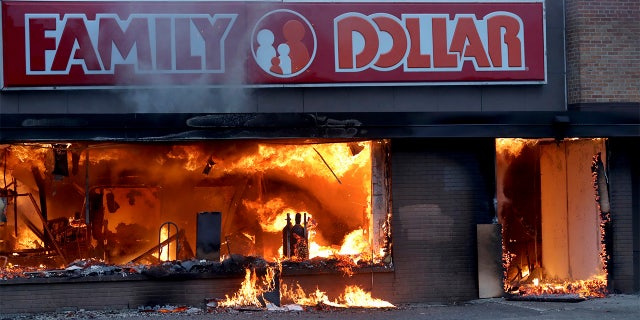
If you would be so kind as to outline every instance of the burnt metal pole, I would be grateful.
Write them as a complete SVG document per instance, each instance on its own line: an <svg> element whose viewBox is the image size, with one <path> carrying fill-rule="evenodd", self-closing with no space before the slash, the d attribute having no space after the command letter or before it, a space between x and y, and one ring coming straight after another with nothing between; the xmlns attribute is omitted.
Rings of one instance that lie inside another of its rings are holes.
<svg viewBox="0 0 640 320"><path fill-rule="evenodd" d="M319 155L319 156L325 165L330 171L333 175L336 180L337 180L339 184L342 184L341 180L339 178L331 167L327 162L320 152L315 148L312 149Z"/></svg>
<svg viewBox="0 0 640 320"><path fill-rule="evenodd" d="M14 206L14 233L16 238L18 238L18 208L17 201L18 197L16 196L15 195L13 204ZM15 177L12 180L14 187L14 194L16 195L18 194L17 185L17 181Z"/></svg>
<svg viewBox="0 0 640 320"><path fill-rule="evenodd" d="M46 186L46 182L39 168L35 166L31 166L31 171L38 189L38 193L40 206L39 214L43 224L44 238L42 239L45 243L45 247L49 248L55 244L51 235L47 227L48 218L47 201L47 196L46 194L47 190Z"/></svg>
<svg viewBox="0 0 640 320"><path fill-rule="evenodd" d="M86 153L85 162L85 222L89 227L90 223L90 204L89 183L89 150L88 145L86 149L85 148ZM88 228L89 232L92 228Z"/></svg>

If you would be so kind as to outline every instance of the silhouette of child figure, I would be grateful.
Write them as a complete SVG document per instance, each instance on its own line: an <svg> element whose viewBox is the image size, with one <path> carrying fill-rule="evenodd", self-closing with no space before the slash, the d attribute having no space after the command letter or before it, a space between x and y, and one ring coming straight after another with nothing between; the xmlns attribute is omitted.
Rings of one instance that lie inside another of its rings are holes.
<svg viewBox="0 0 640 320"><path fill-rule="evenodd" d="M280 58L276 56L271 59L271 67L269 68L269 72L270 71L277 74L283 74L283 71L281 67L280 66Z"/></svg>
<svg viewBox="0 0 640 320"><path fill-rule="evenodd" d="M277 47L277 51L279 55L278 57L280 62L280 67L282 71L282 74L292 74L291 58L289 57L290 49L288 45L283 43L284 44L281 44Z"/></svg>

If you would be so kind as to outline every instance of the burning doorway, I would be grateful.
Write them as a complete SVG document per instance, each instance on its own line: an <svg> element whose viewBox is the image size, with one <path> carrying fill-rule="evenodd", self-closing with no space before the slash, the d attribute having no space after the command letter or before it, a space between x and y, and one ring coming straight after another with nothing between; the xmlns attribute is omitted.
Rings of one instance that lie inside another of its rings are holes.
<svg viewBox="0 0 640 320"><path fill-rule="evenodd" d="M3 178L0 182L3 215L8 218L0 228L0 256L7 256L8 264L57 268L74 260L97 258L116 265L134 262L150 264L166 260L193 259L196 255L197 213L214 211L221 213L219 251L221 260L232 255L255 256L270 261L283 259L283 230L287 224L287 215L293 219L300 212L307 249L305 256L289 258L308 259L341 256L357 261L378 262L390 257L390 217L387 185L387 141L236 141L219 141L174 143L90 143L82 142L25 144L21 143L2 145L0 150Z"/></svg>
<svg viewBox="0 0 640 320"><path fill-rule="evenodd" d="M580 298L603 296L606 292L606 254L604 237L609 215L605 165L606 144L604 139L545 140L497 139L496 144L496 161L498 216L502 229L505 270L504 286L507 293L519 296L547 297L551 295L571 295Z"/></svg>

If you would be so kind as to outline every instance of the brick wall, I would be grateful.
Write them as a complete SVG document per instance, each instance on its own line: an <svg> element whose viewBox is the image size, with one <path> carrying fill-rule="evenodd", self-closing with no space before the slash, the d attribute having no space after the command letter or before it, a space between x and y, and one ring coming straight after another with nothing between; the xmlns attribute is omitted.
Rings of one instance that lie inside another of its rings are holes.
<svg viewBox="0 0 640 320"><path fill-rule="evenodd" d="M202 307L207 299L224 299L225 295L233 295L240 287L243 277L222 277L190 279L148 279L142 276L129 276L134 279L127 279L120 276L105 276L88 280L80 278L76 279L30 279L21 283L0 283L0 319L3 319L2 315L17 313L32 313L75 310L102 310L133 309L166 305ZM320 287L332 300L344 292L345 285L357 285L365 290L372 292L372 296L390 301L394 299L389 288L393 279L392 272L382 272L373 274L365 273L348 276L336 274L295 275L282 278L283 283L289 285L300 284L308 294Z"/></svg>
<svg viewBox="0 0 640 320"><path fill-rule="evenodd" d="M394 141L392 145L393 234L395 276L393 288L395 298L400 301L409 302L440 301L454 301L474 299L478 298L476 239L476 223L490 223L493 216L491 205L494 191L493 140L471 141L457 139L428 141L422 140Z"/></svg>
<svg viewBox="0 0 640 320"><path fill-rule="evenodd" d="M179 305L202 306L206 298L224 298L224 294L235 292L240 286L242 278L206 279L176 281L148 280L141 281L144 277L134 277L135 279L127 280L117 276L101 278L91 282L81 279L70 280L66 279L51 279L44 281L37 279L31 279L21 284L0 283L0 314L45 312L83 309L90 310L135 309L141 306L172 305Z"/></svg>
<svg viewBox="0 0 640 320"><path fill-rule="evenodd" d="M636 0L566 0L566 31L568 98L568 104L585 103L632 102L640 102L640 3Z"/></svg>

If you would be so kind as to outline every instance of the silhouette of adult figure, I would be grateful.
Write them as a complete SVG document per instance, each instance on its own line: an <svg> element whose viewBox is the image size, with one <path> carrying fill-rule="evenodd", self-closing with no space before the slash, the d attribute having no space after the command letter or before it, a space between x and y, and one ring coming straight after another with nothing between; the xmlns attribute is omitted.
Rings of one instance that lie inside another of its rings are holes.
<svg viewBox="0 0 640 320"><path fill-rule="evenodd" d="M256 61L263 70L267 71L271 69L272 65L272 60L276 55L276 50L273 45L275 38L273 32L267 29L263 29L258 32L257 37L258 47L256 51Z"/></svg>
<svg viewBox="0 0 640 320"><path fill-rule="evenodd" d="M306 32L303 24L297 20L288 20L283 27L283 35L290 50L289 55L291 62L291 69L292 73L298 72L306 66L310 59L310 55L306 46L302 41Z"/></svg>

